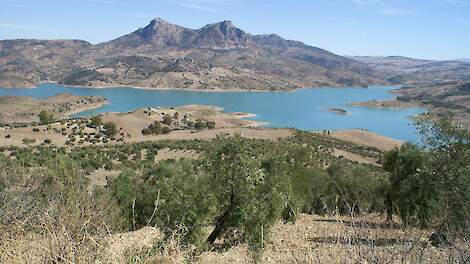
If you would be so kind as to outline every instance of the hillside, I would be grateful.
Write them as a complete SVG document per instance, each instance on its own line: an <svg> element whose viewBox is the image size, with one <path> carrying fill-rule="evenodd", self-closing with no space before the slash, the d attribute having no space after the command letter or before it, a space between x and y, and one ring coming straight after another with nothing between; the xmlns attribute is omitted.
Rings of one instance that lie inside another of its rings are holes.
<svg viewBox="0 0 470 264"><path fill-rule="evenodd" d="M340 86L365 86L373 84L386 84L381 75L366 64L347 58L295 41L286 40L276 35L251 35L238 28L230 20L207 25L199 29L191 29L172 24L158 18L151 21L149 25L119 38L95 45L80 40L0 40L0 87L31 87L39 82L50 81L68 85L97 87L106 86L131 86L155 88L175 88L241 90L289 90L302 87Z"/></svg>
<svg viewBox="0 0 470 264"><path fill-rule="evenodd" d="M361 56L356 56L351 58L368 65L377 71L385 75L387 80L394 83L427 83L425 84L453 81L466 81L470 80L470 63L467 61L460 61L456 60L444 61L422 60L398 56L381 57Z"/></svg>

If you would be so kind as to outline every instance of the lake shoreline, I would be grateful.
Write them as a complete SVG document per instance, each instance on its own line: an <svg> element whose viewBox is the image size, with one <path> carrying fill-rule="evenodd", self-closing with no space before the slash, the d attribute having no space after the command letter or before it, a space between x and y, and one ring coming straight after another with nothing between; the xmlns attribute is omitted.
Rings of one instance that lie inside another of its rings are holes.
<svg viewBox="0 0 470 264"><path fill-rule="evenodd" d="M237 88L225 89L218 88L210 89L184 88L166 87L151 87L128 85L118 85L114 84L98 86L91 86L71 85L63 84L53 81L42 81L34 84L30 86L18 87L0 87L0 89L37 89L40 85L45 84L52 84L60 86L75 88L98 89L126 88L133 89L148 90L177 91L204 92L212 93L239 92L266 93L288 93L306 89L341 89L345 88L366 89L370 89L375 87L388 86L386 85L376 85L372 84L368 86L356 86L352 87L346 86L331 86L305 87L301 87L283 90L254 89L235 89Z"/></svg>
<svg viewBox="0 0 470 264"><path fill-rule="evenodd" d="M394 98L389 92L398 86L375 86L368 89L354 87L338 88L304 88L289 92L247 91L231 92L198 91L191 91L184 89L140 89L133 87L114 88L110 87L100 89L64 86L49 82L40 85L35 89L0 89L0 95L29 96L40 99L60 93L69 93L82 96L100 96L108 99L108 104L97 109L87 110L71 117L95 115L108 112L119 112L123 113L147 107L179 107L187 105L209 105L221 107L227 112L252 113L257 115L242 116L246 119L251 119L257 122L257 126L276 128L290 127L306 131L329 129L328 130L362 128L400 139L414 141L416 137L408 118L420 113L422 109L399 110L391 112L386 110L369 110L364 107L350 107L350 103L357 101L378 100L386 100ZM344 111L337 110L335 115L329 109L343 109Z"/></svg>

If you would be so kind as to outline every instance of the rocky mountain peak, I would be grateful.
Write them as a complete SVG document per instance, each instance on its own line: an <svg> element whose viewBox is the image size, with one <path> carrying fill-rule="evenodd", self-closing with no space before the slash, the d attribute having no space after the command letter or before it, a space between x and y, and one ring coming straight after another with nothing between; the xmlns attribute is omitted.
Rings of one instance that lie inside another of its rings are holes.
<svg viewBox="0 0 470 264"><path fill-rule="evenodd" d="M252 40L250 35L235 26L232 21L226 21L221 22L207 25L202 28L197 30L199 36L195 41L193 46L204 48L224 49L231 48L250 48L256 46Z"/></svg>

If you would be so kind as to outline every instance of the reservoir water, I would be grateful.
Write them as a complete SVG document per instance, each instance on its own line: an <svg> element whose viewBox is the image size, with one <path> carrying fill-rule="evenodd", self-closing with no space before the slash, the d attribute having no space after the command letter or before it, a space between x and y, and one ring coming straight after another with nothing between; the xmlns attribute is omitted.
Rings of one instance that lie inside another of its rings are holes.
<svg viewBox="0 0 470 264"><path fill-rule="evenodd" d="M410 117L426 111L419 108L395 109L374 109L362 107L349 106L354 102L360 102L374 99L379 100L393 99L395 97L389 91L398 88L394 86L372 86L368 88L324 88L302 89L291 92L204 92L177 90L159 90L127 88L108 88L96 89L90 88L68 87L50 83L46 83L32 89L10 89L0 88L0 95L30 96L36 98L44 98L52 96L58 93L69 93L84 96L103 96L109 100L110 104L100 108L80 113L81 116L109 112L125 112L145 107L151 107L166 106L173 107L190 104L197 104L212 105L222 107L227 112L249 112L257 115L253 120L268 122L267 127L291 127L304 130L338 130L359 128L369 130L387 136L406 141L418 141L418 135ZM329 108L338 108L346 110L348 114L344 115L328 111Z"/></svg>

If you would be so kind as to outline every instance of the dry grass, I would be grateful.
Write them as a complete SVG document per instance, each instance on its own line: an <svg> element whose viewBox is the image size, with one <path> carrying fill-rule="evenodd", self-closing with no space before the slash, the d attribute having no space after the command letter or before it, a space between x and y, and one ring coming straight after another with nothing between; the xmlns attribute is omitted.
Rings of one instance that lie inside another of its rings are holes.
<svg viewBox="0 0 470 264"><path fill-rule="evenodd" d="M375 215L360 218L342 217L327 217L302 215L295 224L287 224L279 223L273 228L272 239L261 258L261 263L394 263L467 263L470 259L470 247L468 243L459 243L455 245L441 248L435 248L428 243L429 232L415 229L403 229L387 226L383 218ZM251 263L250 253L243 244L229 249L227 252L211 252L205 253L199 258L198 263Z"/></svg>
<svg viewBox="0 0 470 264"><path fill-rule="evenodd" d="M469 243L460 243L440 248L432 247L428 242L429 232L415 229L401 229L384 224L383 218L375 215L355 219L350 217L328 217L301 215L295 224L278 223L273 230L271 240L260 259L260 263L467 263L470 259ZM185 245L181 243L183 229L174 231L172 235L163 240L163 236L157 228L147 227L137 231L118 234L102 233L104 236L88 233L86 223L80 223L74 231L65 225L56 225L52 219L45 218L39 227L43 229L37 234L16 228L0 235L0 263L136 263L140 264L153 263L253 263L252 255L245 245L232 246L228 250L214 249L195 256L195 247Z"/></svg>

